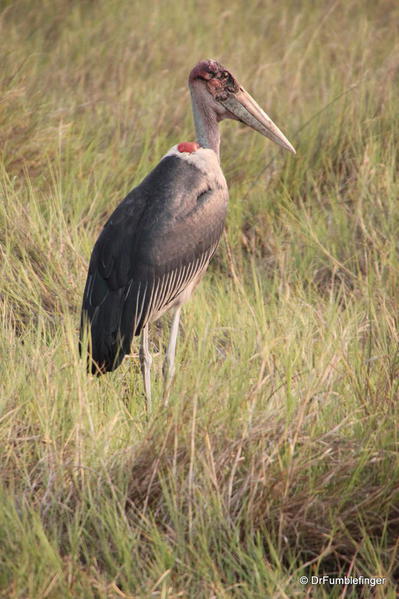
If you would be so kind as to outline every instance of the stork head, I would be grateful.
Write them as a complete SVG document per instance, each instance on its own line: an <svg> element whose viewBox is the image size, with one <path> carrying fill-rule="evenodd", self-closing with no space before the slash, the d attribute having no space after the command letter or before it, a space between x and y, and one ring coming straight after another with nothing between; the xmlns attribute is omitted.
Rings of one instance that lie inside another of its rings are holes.
<svg viewBox="0 0 399 599"><path fill-rule="evenodd" d="M189 87L199 100L205 113L215 113L217 121L228 118L240 121L294 154L295 149L284 135L246 90L241 86L233 75L222 65L214 60L210 59L201 61L193 68L189 76Z"/></svg>

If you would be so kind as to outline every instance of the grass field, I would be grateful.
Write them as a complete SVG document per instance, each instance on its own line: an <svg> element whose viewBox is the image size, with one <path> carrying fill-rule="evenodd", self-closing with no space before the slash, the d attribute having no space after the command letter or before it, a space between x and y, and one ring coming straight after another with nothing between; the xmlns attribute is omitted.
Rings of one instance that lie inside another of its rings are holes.
<svg viewBox="0 0 399 599"><path fill-rule="evenodd" d="M219 0L144 2L121 0L4 0L0 4L0 303L1 323L0 338L0 597L23 599L68 598L191 598L222 599L395 597L399 574L399 481L398 438L399 361L399 287L398 270L399 6L395 0L223 2ZM77 351L80 305L91 248L108 214L176 142L194 139L186 78L196 61L210 56L227 65L298 149L295 158L237 123L223 123L222 164L231 192L226 234L203 282L184 311L177 353L177 374L168 410L162 407L161 365L168 332L168 318L152 328L154 410L147 419L136 346L118 371L100 379L88 377ZM385 576L384 585L300 585L299 576Z"/></svg>

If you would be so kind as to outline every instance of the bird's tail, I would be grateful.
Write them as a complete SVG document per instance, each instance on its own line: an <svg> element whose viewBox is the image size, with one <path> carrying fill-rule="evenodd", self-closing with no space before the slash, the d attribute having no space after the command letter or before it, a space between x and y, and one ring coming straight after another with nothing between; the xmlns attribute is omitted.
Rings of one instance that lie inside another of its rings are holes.
<svg viewBox="0 0 399 599"><path fill-rule="evenodd" d="M133 331L121 326L124 312L124 302L121 297L121 289L109 294L101 305L95 307L93 311L82 308L79 344L80 356L87 355L87 371L98 376L114 370L120 365L124 357L130 350Z"/></svg>

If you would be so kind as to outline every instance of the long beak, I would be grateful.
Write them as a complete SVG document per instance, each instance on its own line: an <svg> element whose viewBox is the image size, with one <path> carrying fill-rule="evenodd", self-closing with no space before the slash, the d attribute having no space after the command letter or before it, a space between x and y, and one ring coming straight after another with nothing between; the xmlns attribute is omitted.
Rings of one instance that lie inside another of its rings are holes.
<svg viewBox="0 0 399 599"><path fill-rule="evenodd" d="M235 94L231 94L226 100L220 101L236 118L289 151L295 154L296 152L293 146L265 112L260 107L257 103L241 86L239 92Z"/></svg>

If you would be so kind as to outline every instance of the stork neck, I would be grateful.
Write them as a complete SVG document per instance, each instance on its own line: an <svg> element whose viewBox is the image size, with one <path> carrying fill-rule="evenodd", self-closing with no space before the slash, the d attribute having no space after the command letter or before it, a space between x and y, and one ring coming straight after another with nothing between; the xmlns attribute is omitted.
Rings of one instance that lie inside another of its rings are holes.
<svg viewBox="0 0 399 599"><path fill-rule="evenodd" d="M195 127L197 140L201 147L212 149L216 154L220 162L220 135L219 128L215 113L209 110L191 90L193 116Z"/></svg>

